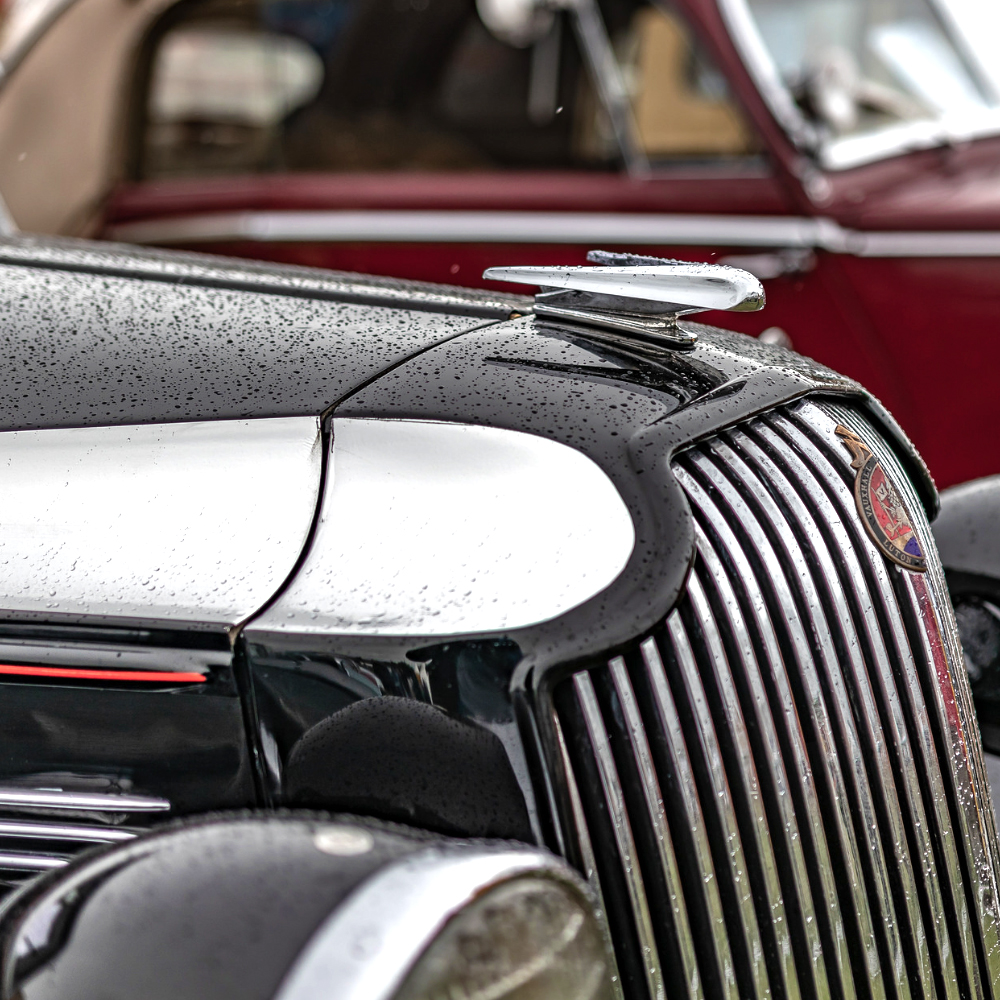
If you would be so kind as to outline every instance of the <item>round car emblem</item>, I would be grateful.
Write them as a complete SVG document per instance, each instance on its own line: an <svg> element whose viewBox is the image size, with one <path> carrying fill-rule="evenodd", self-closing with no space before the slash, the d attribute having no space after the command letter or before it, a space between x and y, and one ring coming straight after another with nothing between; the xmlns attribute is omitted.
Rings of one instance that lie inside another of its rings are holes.
<svg viewBox="0 0 1000 1000"><path fill-rule="evenodd" d="M902 567L919 572L926 571L926 560L922 544L917 536L913 519L899 491L878 459L858 435L843 425L837 425L836 432L853 455L851 467L857 471L854 483L855 500L862 521L871 539L884 555Z"/></svg>

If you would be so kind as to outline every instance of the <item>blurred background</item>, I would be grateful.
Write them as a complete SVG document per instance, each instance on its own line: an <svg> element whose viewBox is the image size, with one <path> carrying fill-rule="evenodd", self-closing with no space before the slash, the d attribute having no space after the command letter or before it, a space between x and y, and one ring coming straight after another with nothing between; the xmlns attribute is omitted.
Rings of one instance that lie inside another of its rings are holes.
<svg viewBox="0 0 1000 1000"><path fill-rule="evenodd" d="M993 0L6 0L0 23L0 189L12 226L42 234L90 237L477 286L485 267L500 264L582 263L592 247L743 266L763 280L770 304L764 313L708 319L798 350L857 378L883 400L915 440L942 486L1000 470L995 379L1000 363L1000 6Z"/></svg>

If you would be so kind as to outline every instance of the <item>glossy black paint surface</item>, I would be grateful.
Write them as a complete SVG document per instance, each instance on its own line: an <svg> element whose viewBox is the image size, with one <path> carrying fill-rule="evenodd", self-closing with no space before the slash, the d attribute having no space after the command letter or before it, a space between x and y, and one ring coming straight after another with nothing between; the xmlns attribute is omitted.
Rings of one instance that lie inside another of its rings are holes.
<svg viewBox="0 0 1000 1000"><path fill-rule="evenodd" d="M91 244L70 244L66 251L50 241L0 240L0 353L5 361L0 408L0 430L318 414L395 363L450 336L507 315L512 307L469 295L438 295L415 288L399 303L407 285L361 278L345 280L304 268L227 267L224 261L205 266L182 255L118 254Z"/></svg>
<svg viewBox="0 0 1000 1000"><path fill-rule="evenodd" d="M678 449L740 419L811 392L853 395L894 435L893 423L854 383L797 356L743 337L690 323L702 339L690 352L642 346L594 330L557 326L526 318L470 332L423 352L362 389L333 410L336 417L389 417L478 423L538 434L582 451L604 469L626 501L636 528L636 548L623 574L601 594L549 623L495 634L436 638L433 644L421 637L377 638L270 633L249 623L243 634L255 692L262 782L273 802L285 801L283 776L291 746L325 713L336 713L357 699L391 694L425 701L495 732L504 741L529 806L537 806L539 828L547 838L542 758L533 730L534 718L547 716L534 710L540 689L576 663L629 644L663 620L683 586L694 548L688 508L670 470L670 456ZM910 459L916 481L924 474L897 432L901 455ZM930 505L936 497L928 481L925 491Z"/></svg>
<svg viewBox="0 0 1000 1000"><path fill-rule="evenodd" d="M359 883L391 861L429 846L433 840L413 832L346 820L349 825L363 827L373 838L372 850L352 856L335 856L317 849L312 837L331 820L317 815L305 818L225 817L164 830L91 859L83 859L14 902L0 920L4 1000L106 1000L110 997L151 1000L269 1000L316 928ZM32 946L13 951L22 926Z"/></svg>
<svg viewBox="0 0 1000 1000"><path fill-rule="evenodd" d="M149 649L167 670L178 652L204 650L215 663L203 684L191 685L60 682L0 677L0 785L150 795L170 800L172 815L254 805L256 801L240 698L227 637L223 634L132 630L43 627L0 623L0 640L33 640L40 643L39 652L59 651L61 663L72 664L73 653L100 650L108 669L118 668L114 647ZM29 649L18 661L48 663Z"/></svg>
<svg viewBox="0 0 1000 1000"><path fill-rule="evenodd" d="M596 330L505 317L531 307L524 299L296 269L84 244L19 239L0 242L0 344L8 360L0 429L295 415L431 419L490 425L536 434L580 450L606 471L630 509L636 532L636 548L623 574L606 590L555 620L528 628L478 635L376 638L271 633L250 624L230 637L193 624L152 638L166 649L198 641L233 644L233 661L200 691L2 683L0 777L38 784L56 774L170 798L176 812L289 802L288 765L303 736L367 700L391 695L430 705L473 727L480 744L503 748L510 767L472 768L454 792L471 818L441 815L441 768L417 745L438 739L432 722L388 754L385 772L309 799L332 808L358 808L469 835L485 832L558 841L545 761L554 759L545 700L549 686L575 665L632 643L662 621L683 587L694 549L689 509L669 467L675 451L740 420L812 392L853 397L895 441L930 511L937 497L918 459L888 415L854 383L794 354L693 323L701 339L691 351L642 345ZM69 629L98 623L59 616L3 614L0 620ZM506 802L506 826L475 826L497 801ZM388 793L385 776L395 763L410 782ZM436 771L422 794L421 779Z"/></svg>

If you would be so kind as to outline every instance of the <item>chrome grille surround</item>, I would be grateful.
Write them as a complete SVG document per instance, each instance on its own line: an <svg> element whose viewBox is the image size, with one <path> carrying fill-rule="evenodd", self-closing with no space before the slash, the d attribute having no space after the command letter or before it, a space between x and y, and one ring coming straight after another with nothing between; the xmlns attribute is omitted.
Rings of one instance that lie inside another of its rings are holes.
<svg viewBox="0 0 1000 1000"><path fill-rule="evenodd" d="M862 436L902 490L926 546L934 545L919 500L891 449L861 413L842 405L809 400L738 425L675 457L674 470L689 499L695 521L696 557L684 595L663 625L623 654L577 673L554 689L555 723L585 865L606 913L625 997L817 1000L994 1000L1000 995L995 826L958 637L936 550L928 551L928 573L918 575L888 563L865 534L855 506L850 455L833 430L841 422Z"/></svg>

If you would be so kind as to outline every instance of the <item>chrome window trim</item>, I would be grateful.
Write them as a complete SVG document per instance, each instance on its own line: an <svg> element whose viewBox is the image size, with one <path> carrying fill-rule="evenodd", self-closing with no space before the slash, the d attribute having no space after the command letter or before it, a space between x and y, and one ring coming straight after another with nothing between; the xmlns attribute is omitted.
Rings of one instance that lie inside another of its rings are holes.
<svg viewBox="0 0 1000 1000"><path fill-rule="evenodd" d="M417 852L381 869L358 887L339 908L320 925L293 964L275 994L275 1000L328 1000L333 985L338 1000L389 1000L404 981L407 974L449 919L487 890L515 877L535 874L569 883L582 891L584 883L561 859L536 849L494 847L458 842Z"/></svg>
<svg viewBox="0 0 1000 1000"><path fill-rule="evenodd" d="M744 65L772 114L796 147L816 156L821 166L833 173L915 151L1000 134L1000 110L996 109L978 124L960 126L953 120L913 122L872 133L836 140L825 139L800 111L778 73L745 0L716 0L732 39ZM943 4L929 0L930 5L946 25L951 27L950 39L968 60L978 83L991 91L995 90Z"/></svg>
<svg viewBox="0 0 1000 1000"><path fill-rule="evenodd" d="M712 246L818 250L864 258L935 258L1000 256L1000 231L863 231L844 228L828 217L596 212L525 212L449 210L429 211L342 210L316 211L275 210L185 215L118 224L109 228L108 238L127 243L168 245L239 241L262 242L315 242L552 243L591 245L604 242L656 246Z"/></svg>

